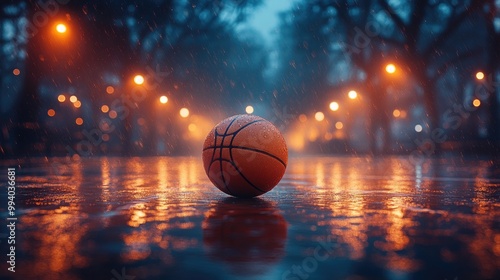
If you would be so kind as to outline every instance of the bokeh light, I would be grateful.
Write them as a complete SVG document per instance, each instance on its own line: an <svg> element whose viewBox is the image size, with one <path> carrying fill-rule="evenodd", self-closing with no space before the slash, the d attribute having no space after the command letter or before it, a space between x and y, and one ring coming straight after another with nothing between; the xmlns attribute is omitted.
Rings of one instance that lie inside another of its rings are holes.
<svg viewBox="0 0 500 280"><path fill-rule="evenodd" d="M20 75L20 70L16 68L14 69L13 70L13 74L16 76Z"/></svg>
<svg viewBox="0 0 500 280"><path fill-rule="evenodd" d="M61 34L66 32L67 30L67 28L65 24L59 23L61 24L57 24L56 26L56 30L58 33L62 33Z"/></svg>
<svg viewBox="0 0 500 280"><path fill-rule="evenodd" d="M197 130L198 129L196 124L192 123L188 125L188 130L191 132L193 132Z"/></svg>
<svg viewBox="0 0 500 280"><path fill-rule="evenodd" d="M181 117L186 118L188 117L190 113L188 109L186 108L181 108L179 112Z"/></svg>
<svg viewBox="0 0 500 280"><path fill-rule="evenodd" d="M397 109L393 110L393 115L396 119L397 118L401 116L401 111Z"/></svg>
<svg viewBox="0 0 500 280"><path fill-rule="evenodd" d="M112 109L109 113L109 116L111 119L115 119L117 116L117 112L113 110Z"/></svg>
<svg viewBox="0 0 500 280"><path fill-rule="evenodd" d="M105 105L103 105L101 106L101 110L104 114L105 113L109 112L109 106Z"/></svg>
<svg viewBox="0 0 500 280"><path fill-rule="evenodd" d="M57 99L58 99L58 101L62 103L62 101L63 103L66 99L65 95L61 94L60 94Z"/></svg>
<svg viewBox="0 0 500 280"><path fill-rule="evenodd" d="M161 96L159 100L160 100L160 103L165 104L168 102L168 97L166 96Z"/></svg>
<svg viewBox="0 0 500 280"><path fill-rule="evenodd" d="M351 99L356 99L358 95L356 91L355 90L351 90L350 92L349 90L348 97Z"/></svg>
<svg viewBox="0 0 500 280"><path fill-rule="evenodd" d="M341 121L337 121L335 125L336 129L340 129L339 130L343 128L344 126L342 122Z"/></svg>
<svg viewBox="0 0 500 280"><path fill-rule="evenodd" d="M246 107L245 110L247 114L251 114L255 111L254 110L253 106L250 106L250 105Z"/></svg>
<svg viewBox="0 0 500 280"><path fill-rule="evenodd" d="M480 71L476 73L476 79L479 80L483 80L485 76L483 72Z"/></svg>
<svg viewBox="0 0 500 280"><path fill-rule="evenodd" d="M388 64L385 69L387 73L392 74L396 72L396 67L395 65L391 63L392 64Z"/></svg>
<svg viewBox="0 0 500 280"><path fill-rule="evenodd" d="M79 118L76 118L75 123L78 125L82 125L84 121L83 120L81 117L77 117Z"/></svg>
<svg viewBox="0 0 500 280"><path fill-rule="evenodd" d="M106 88L106 92L109 94L113 94L115 90L113 86L107 86Z"/></svg>
<svg viewBox="0 0 500 280"><path fill-rule="evenodd" d="M476 106L476 108L480 106L481 105L481 101L480 100L476 98L477 99L474 99L472 103L475 108Z"/></svg>
<svg viewBox="0 0 500 280"><path fill-rule="evenodd" d="M47 115L51 117L55 116L56 113L54 109L50 109L47 111Z"/></svg>
<svg viewBox="0 0 500 280"><path fill-rule="evenodd" d="M416 124L414 128L415 130L415 131L419 133L422 132L423 128L422 125L418 124L417 125Z"/></svg>
<svg viewBox="0 0 500 280"><path fill-rule="evenodd" d="M336 102L331 102L329 105L330 110L333 111L338 111L339 109L339 104Z"/></svg>
<svg viewBox="0 0 500 280"><path fill-rule="evenodd" d="M134 78L134 83L138 85L142 85L144 82L145 81L143 76L141 75L136 75Z"/></svg>
<svg viewBox="0 0 500 280"><path fill-rule="evenodd" d="M307 120L307 116L305 114L301 114L300 116L299 114L299 120L301 123L305 123Z"/></svg>
<svg viewBox="0 0 500 280"><path fill-rule="evenodd" d="M73 103L75 104L73 104L75 108L80 108L82 104L81 102L77 100L77 101Z"/></svg>
<svg viewBox="0 0 500 280"><path fill-rule="evenodd" d="M71 95L73 96L70 96L69 101L70 99L70 102L74 103L78 100L76 96L75 95Z"/></svg>
<svg viewBox="0 0 500 280"><path fill-rule="evenodd" d="M315 117L316 120L319 121L323 121L325 117L323 112L316 112Z"/></svg>

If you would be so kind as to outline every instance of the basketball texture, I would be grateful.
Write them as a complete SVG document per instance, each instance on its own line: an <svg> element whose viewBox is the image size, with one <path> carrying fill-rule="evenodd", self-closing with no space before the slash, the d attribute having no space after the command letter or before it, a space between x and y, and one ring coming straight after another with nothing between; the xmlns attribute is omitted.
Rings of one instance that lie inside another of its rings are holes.
<svg viewBox="0 0 500 280"><path fill-rule="evenodd" d="M277 128L270 122L260 117L252 115L236 115L222 121L213 128L205 139L202 156L205 171L212 183L219 189L227 194L238 197L254 197L266 193L276 186L283 176L287 165L288 152L285 140Z"/></svg>

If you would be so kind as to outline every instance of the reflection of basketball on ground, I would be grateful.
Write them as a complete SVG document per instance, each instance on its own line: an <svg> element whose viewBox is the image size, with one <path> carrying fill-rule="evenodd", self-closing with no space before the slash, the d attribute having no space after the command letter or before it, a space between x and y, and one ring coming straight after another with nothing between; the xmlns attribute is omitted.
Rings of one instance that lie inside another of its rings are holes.
<svg viewBox="0 0 500 280"><path fill-rule="evenodd" d="M260 195L269 191L276 186L281 179L287 166L288 152L285 140L278 129L270 122L257 116L249 115L236 115L222 121L214 127L207 136L203 148L203 162L206 173L213 184L222 191L230 195L240 197L252 197Z"/></svg>
<svg viewBox="0 0 500 280"><path fill-rule="evenodd" d="M254 199L244 200L233 198L228 198L216 203L205 215L206 217L202 224L203 232L203 242L208 255L226 263L239 275L256 275L265 272L283 257L287 231L287 223L276 207L271 203L261 199Z"/></svg>

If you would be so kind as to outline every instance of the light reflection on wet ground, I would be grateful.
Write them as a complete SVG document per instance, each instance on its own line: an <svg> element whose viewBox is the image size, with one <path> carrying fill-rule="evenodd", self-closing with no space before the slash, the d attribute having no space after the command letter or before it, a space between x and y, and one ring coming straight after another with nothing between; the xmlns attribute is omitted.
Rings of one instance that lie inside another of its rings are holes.
<svg viewBox="0 0 500 280"><path fill-rule="evenodd" d="M410 166L404 158L301 157L291 158L284 178L276 188L259 199L243 200L229 198L209 183L199 158L97 158L65 163L62 159L41 159L23 163L18 168L16 201L18 208L16 279L131 279L124 276L133 276L137 279L500 279L500 166L489 160L463 160L455 158L428 161L422 166ZM10 276L3 259L0 277ZM1 212L4 220L6 199L2 193ZM12 167L18 163L3 161L1 166ZM2 252L7 252L5 242L1 242Z"/></svg>

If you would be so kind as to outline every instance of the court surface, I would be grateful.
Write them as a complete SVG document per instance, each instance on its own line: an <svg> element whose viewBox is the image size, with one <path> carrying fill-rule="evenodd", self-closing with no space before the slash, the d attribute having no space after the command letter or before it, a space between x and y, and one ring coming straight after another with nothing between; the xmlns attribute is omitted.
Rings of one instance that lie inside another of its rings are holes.
<svg viewBox="0 0 500 280"><path fill-rule="evenodd" d="M2 225L0 279L50 279L54 280L101 279L349 279L500 279L500 166L495 161L457 157L429 159L418 165L411 164L407 157L311 157L290 157L286 175L275 189L257 199L231 199L212 185L204 173L201 159L196 157L118 158L93 158L74 161L55 158L43 158L26 161L2 161L2 168L16 167L16 273L7 272L7 232ZM4 177L0 208L5 225L7 217L6 179Z"/></svg>

